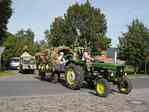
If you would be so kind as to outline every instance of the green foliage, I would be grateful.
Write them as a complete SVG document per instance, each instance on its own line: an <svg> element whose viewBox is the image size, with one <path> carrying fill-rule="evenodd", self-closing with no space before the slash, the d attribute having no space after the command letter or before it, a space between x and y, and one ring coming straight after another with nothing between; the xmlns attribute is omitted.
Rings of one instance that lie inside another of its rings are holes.
<svg viewBox="0 0 149 112"><path fill-rule="evenodd" d="M63 31L64 27L64 21L61 17L57 17L56 19L55 17L55 20L51 26L51 28L48 40L48 44L51 46L57 46L65 44L64 42L65 42L64 38L65 40L65 36L63 35L65 35Z"/></svg>
<svg viewBox="0 0 149 112"><path fill-rule="evenodd" d="M10 18L12 14L11 1L12 0L0 0L0 45L2 45L2 41L3 42L5 38L3 37L6 37L7 24L9 19Z"/></svg>
<svg viewBox="0 0 149 112"><path fill-rule="evenodd" d="M23 30L18 31L16 35L15 34L16 38L16 43L15 52L15 56L20 56L24 51L28 51L30 54L34 55L39 49L38 43L36 42L34 42L34 33L31 29L27 29L26 31L22 29Z"/></svg>
<svg viewBox="0 0 149 112"><path fill-rule="evenodd" d="M134 67L130 65L126 65L125 69L124 70L128 75L136 73L135 72L135 68Z"/></svg>
<svg viewBox="0 0 149 112"><path fill-rule="evenodd" d="M3 41L3 45L5 48L3 55L3 59L8 61L10 58L14 56L15 52L16 43L16 39L14 35L10 33L7 33L6 36L6 38L4 42Z"/></svg>
<svg viewBox="0 0 149 112"><path fill-rule="evenodd" d="M111 39L105 36L101 36L98 41L97 46L99 45L99 49L100 48L103 50L105 50L111 46Z"/></svg>
<svg viewBox="0 0 149 112"><path fill-rule="evenodd" d="M49 37L49 32L50 34L49 30L47 30L44 32L45 36L45 40L47 41Z"/></svg>
<svg viewBox="0 0 149 112"><path fill-rule="evenodd" d="M140 67L140 63L144 61L145 59L145 50L149 45L148 41L147 43L146 40L146 38L149 38L149 31L147 27L145 27L145 25L137 19L135 20L133 20L132 24L128 26L128 30L127 32L122 34L122 35L119 39L119 47L118 45L119 50L119 54L120 58L126 60L127 63L134 66L136 70L137 69Z"/></svg>
<svg viewBox="0 0 149 112"><path fill-rule="evenodd" d="M101 55L101 51L98 51L98 49L94 47L94 48L91 49L91 55L94 56Z"/></svg>
<svg viewBox="0 0 149 112"><path fill-rule="evenodd" d="M9 71L0 71L0 77L11 76L15 76L17 74L15 72Z"/></svg>
<svg viewBox="0 0 149 112"><path fill-rule="evenodd" d="M91 6L91 5L88 1L84 4L79 5L78 3L77 3L69 7L66 13L65 15L64 13L64 17L58 17L54 19L56 20L52 23L51 28L49 32L48 39L48 44L51 46L57 46L64 45L72 47L73 46L81 46L85 47L89 46L91 47L95 47L96 44L102 44L102 48L104 45L104 48L109 46L111 42L110 39L105 36L107 29L107 25L106 21L105 16L101 11L99 8L95 8Z"/></svg>
<svg viewBox="0 0 149 112"><path fill-rule="evenodd" d="M38 43L40 47L39 49L41 50L41 51L49 48L50 47L52 46L48 46L48 45L47 41L41 40L43 41L41 41Z"/></svg>
<svg viewBox="0 0 149 112"><path fill-rule="evenodd" d="M22 29L23 30L18 31L18 33L14 35L10 33L8 33L6 34L6 38L4 42L3 43L4 48L5 46L5 50L3 54L3 58L6 62L7 63L11 57L19 57L24 51L28 51L29 53L33 55L40 50L39 48L39 44L36 42L34 42L34 32L33 32L29 29L26 30L26 31Z"/></svg>

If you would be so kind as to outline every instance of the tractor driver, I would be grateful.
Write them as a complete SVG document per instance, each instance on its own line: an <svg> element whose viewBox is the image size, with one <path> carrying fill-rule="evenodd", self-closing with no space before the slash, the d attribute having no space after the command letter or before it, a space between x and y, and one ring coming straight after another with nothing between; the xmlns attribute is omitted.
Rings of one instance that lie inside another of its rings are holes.
<svg viewBox="0 0 149 112"><path fill-rule="evenodd" d="M86 63L88 71L90 71L90 69L92 65L92 61L94 61L94 58L92 58L90 53L89 50L85 49L84 54L83 52L82 60L85 61L86 61Z"/></svg>

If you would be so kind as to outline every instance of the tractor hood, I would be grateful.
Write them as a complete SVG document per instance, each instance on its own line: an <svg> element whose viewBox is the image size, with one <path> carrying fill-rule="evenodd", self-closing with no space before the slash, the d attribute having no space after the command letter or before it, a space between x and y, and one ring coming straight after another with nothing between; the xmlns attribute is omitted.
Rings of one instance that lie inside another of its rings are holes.
<svg viewBox="0 0 149 112"><path fill-rule="evenodd" d="M116 64L108 63L98 62L98 61L94 63L94 68L97 69L101 68L104 69L113 70L117 70L117 68L125 67L123 66L125 65Z"/></svg>

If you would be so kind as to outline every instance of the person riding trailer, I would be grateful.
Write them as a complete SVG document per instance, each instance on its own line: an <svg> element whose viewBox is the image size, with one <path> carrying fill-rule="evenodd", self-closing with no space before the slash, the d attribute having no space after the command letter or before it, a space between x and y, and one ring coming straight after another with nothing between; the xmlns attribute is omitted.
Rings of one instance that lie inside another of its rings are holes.
<svg viewBox="0 0 149 112"><path fill-rule="evenodd" d="M57 47L52 50L50 54L51 54L49 58L51 63L52 63L53 67L53 71L56 72L65 72L65 65L69 59L70 58L72 57L73 53L73 52L69 47L61 46L62 47Z"/></svg>
<svg viewBox="0 0 149 112"><path fill-rule="evenodd" d="M66 60L64 58L64 53L62 52L60 52L58 58L60 64L62 64L66 62Z"/></svg>
<svg viewBox="0 0 149 112"><path fill-rule="evenodd" d="M65 69L65 65L67 61L66 59L65 61L64 54L65 56L64 52L60 51L58 54L58 55L57 59L59 63L55 65L55 70L58 71L64 71Z"/></svg>

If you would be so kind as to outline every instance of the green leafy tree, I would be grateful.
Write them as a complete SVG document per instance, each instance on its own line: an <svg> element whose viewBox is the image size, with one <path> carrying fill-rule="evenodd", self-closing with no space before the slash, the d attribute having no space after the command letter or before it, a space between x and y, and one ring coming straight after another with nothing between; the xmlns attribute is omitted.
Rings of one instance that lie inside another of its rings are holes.
<svg viewBox="0 0 149 112"><path fill-rule="evenodd" d="M64 35L65 35L63 31L64 27L64 19L60 18L62 17L58 17L54 19L56 20L52 23L49 36L48 41L49 45L52 46L50 45L55 46L63 45L65 41L64 39L65 39Z"/></svg>
<svg viewBox="0 0 149 112"><path fill-rule="evenodd" d="M2 45L6 48L5 49L3 55L3 59L6 65L8 64L10 58L15 57L19 57L24 51L28 51L29 53L33 55L40 50L40 46L39 46L38 42L34 42L34 33L29 29L25 31L26 30L23 30L17 31L19 32L15 35L12 34L8 32L6 33L6 37Z"/></svg>
<svg viewBox="0 0 149 112"><path fill-rule="evenodd" d="M69 7L66 13L65 15L64 13L64 17L58 17L54 19L56 20L52 23L48 38L48 43L53 46L65 45L68 46L73 47L71 46L77 45L87 47L87 46L94 47L96 46L97 41L103 41L105 42L99 42L99 44L102 43L103 46L109 46L111 41L106 37L107 25L105 16L101 11L99 8L96 8L92 7L88 0L87 1L87 2L83 4L80 5L77 3Z"/></svg>
<svg viewBox="0 0 149 112"><path fill-rule="evenodd" d="M148 37L149 39L149 29L141 22L137 19L136 20L132 20L134 21L128 26L128 30L127 32L122 34L122 35L119 39L119 47L118 45L119 50L119 54L120 58L126 60L127 63L134 66L136 69L140 67L141 63L145 60L145 50L149 45L149 44L146 40Z"/></svg>
<svg viewBox="0 0 149 112"><path fill-rule="evenodd" d="M50 47L52 46L48 46L48 45L47 41L43 40L41 40L38 44L40 47L39 46L40 50L44 50L49 48Z"/></svg>
<svg viewBox="0 0 149 112"><path fill-rule="evenodd" d="M94 46L95 42L101 37L105 34L107 29L105 16L101 11L99 8L96 8L92 7L88 0L87 1L86 3L81 5L77 4L73 5L67 9L67 14L65 14L66 22L67 20L70 25L71 28L72 26L72 30L74 37L74 38L78 36L78 32L75 30L79 29L80 33L79 38L76 42L80 42L78 43L82 46Z"/></svg>
<svg viewBox="0 0 149 112"><path fill-rule="evenodd" d="M40 46L39 42L35 41L32 48L32 55L34 55L38 52L40 51Z"/></svg>
<svg viewBox="0 0 149 112"><path fill-rule="evenodd" d="M6 37L7 24L9 19L10 18L12 14L11 1L12 0L0 0L0 45L1 47L3 40L4 42L4 37Z"/></svg>
<svg viewBox="0 0 149 112"><path fill-rule="evenodd" d="M105 50L111 46L111 39L106 36L102 36L102 38L101 36L97 42L95 42L97 46L99 46L100 49L103 50ZM97 47L97 48L98 48L98 47Z"/></svg>
<svg viewBox="0 0 149 112"><path fill-rule="evenodd" d="M51 31L47 30L44 32L45 36L45 40L47 41L49 37L50 32Z"/></svg>
<svg viewBox="0 0 149 112"><path fill-rule="evenodd" d="M24 51L28 51L29 53L33 55L39 50L39 46L37 42L34 42L34 32L30 29L25 30L21 29L23 30L18 31L15 36L16 36L16 45L15 52L15 56L20 56Z"/></svg>
<svg viewBox="0 0 149 112"><path fill-rule="evenodd" d="M15 56L15 51L16 43L16 39L14 35L10 33L6 33L6 38L4 42L3 41L3 45L5 48L3 55L3 59L7 62L10 58Z"/></svg>

